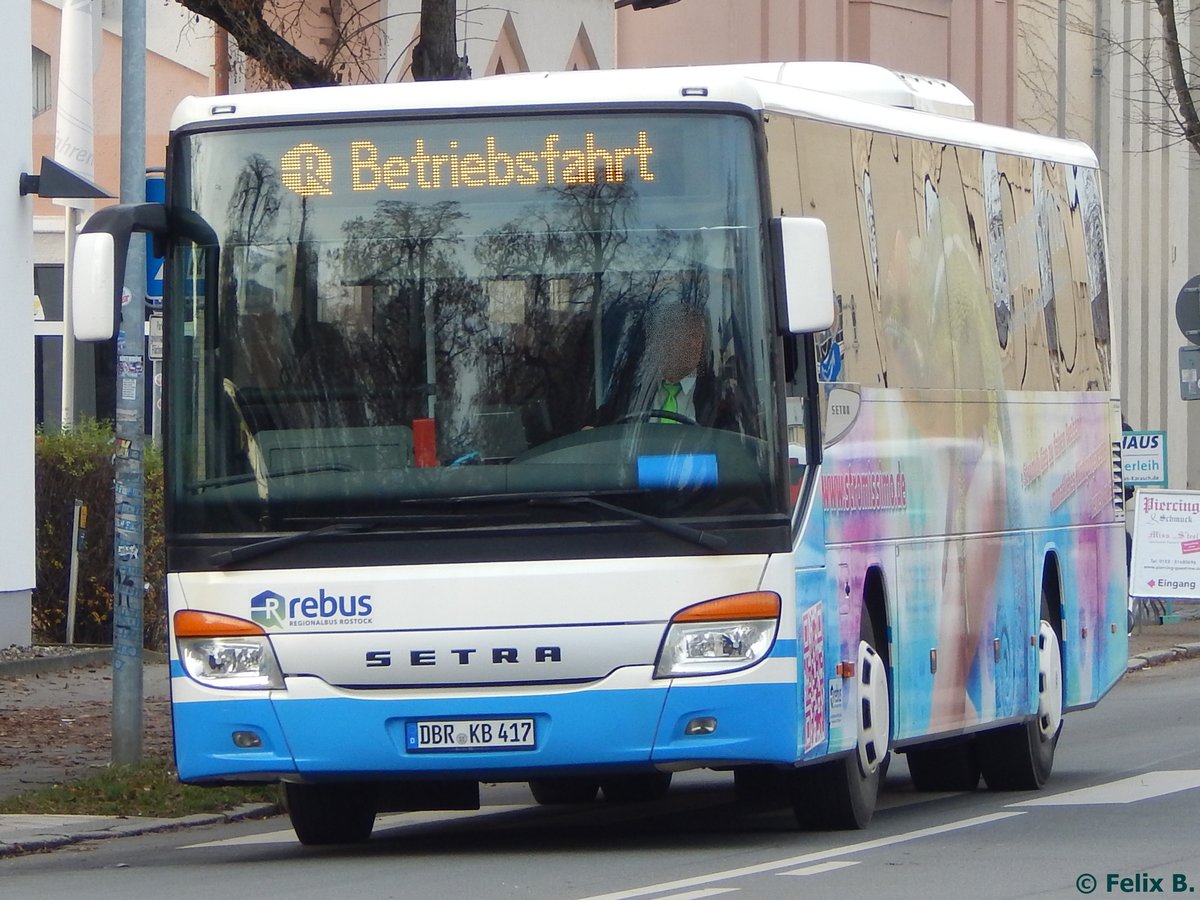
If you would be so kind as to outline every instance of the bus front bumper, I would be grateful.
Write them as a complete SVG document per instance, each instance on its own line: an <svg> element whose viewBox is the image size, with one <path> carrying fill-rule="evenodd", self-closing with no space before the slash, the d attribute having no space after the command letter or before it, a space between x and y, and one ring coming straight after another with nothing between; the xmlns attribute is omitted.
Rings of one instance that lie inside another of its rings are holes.
<svg viewBox="0 0 1200 900"><path fill-rule="evenodd" d="M594 772L689 768L747 763L790 763L797 759L797 696L795 683L769 677L794 667L794 660L772 660L743 673L703 679L654 680L646 667L620 669L597 685L530 688L489 688L449 693L337 690L314 678L288 678L286 690L231 697L232 692L203 687L178 672L172 681L176 761L181 780L191 782L246 780L396 780L425 778L506 781ZM532 722L530 746L417 749L413 741L421 723Z"/></svg>

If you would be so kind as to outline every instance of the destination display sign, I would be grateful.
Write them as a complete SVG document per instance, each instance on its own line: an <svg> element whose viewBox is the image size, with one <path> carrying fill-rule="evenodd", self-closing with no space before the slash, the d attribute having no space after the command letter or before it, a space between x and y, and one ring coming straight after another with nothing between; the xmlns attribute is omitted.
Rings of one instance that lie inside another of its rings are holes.
<svg viewBox="0 0 1200 900"><path fill-rule="evenodd" d="M638 129L622 142L602 142L592 130L584 133L581 140L567 141L558 132L503 142L491 133L466 139L451 137L434 141L420 136L390 146L375 140L353 138L325 145L306 140L283 152L278 165L283 186L302 197L331 196L347 188L354 193L550 186L654 181L654 144L648 130Z"/></svg>

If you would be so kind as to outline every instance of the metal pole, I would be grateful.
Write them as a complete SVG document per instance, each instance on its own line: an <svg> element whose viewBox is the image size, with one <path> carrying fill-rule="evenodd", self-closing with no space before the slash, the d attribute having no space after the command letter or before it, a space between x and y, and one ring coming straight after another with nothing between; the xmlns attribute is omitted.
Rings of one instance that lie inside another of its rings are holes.
<svg viewBox="0 0 1200 900"><path fill-rule="evenodd" d="M69 645L74 643L77 607L77 594L79 559L82 542L81 537L86 527L86 507L80 499L74 500L69 572L68 601L66 618L65 643Z"/></svg>
<svg viewBox="0 0 1200 900"><path fill-rule="evenodd" d="M75 341L73 331L73 261L80 213L78 209L68 206L64 210L63 329L61 363L60 427L64 433L74 431L75 419Z"/></svg>
<svg viewBox="0 0 1200 900"><path fill-rule="evenodd" d="M145 251L144 241L134 240L129 244L119 332L117 338L115 490L115 530L113 652L112 759L117 765L141 761L143 745L143 716L144 486L143 451L144 445ZM121 203L131 204L145 201L145 94L146 0L124 0L122 9L121 174Z"/></svg>
<svg viewBox="0 0 1200 900"><path fill-rule="evenodd" d="M1066 137L1067 90L1067 0L1059 0L1058 7L1057 40L1057 65L1056 118L1057 122L1056 133L1058 137Z"/></svg>

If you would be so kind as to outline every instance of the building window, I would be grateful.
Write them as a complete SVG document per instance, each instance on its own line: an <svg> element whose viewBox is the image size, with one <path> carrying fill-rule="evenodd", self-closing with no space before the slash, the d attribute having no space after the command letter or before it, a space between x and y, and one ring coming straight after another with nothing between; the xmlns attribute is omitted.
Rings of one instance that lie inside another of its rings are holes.
<svg viewBox="0 0 1200 900"><path fill-rule="evenodd" d="M36 117L50 108L51 104L51 87L50 56L39 48L32 47L33 101L32 116Z"/></svg>

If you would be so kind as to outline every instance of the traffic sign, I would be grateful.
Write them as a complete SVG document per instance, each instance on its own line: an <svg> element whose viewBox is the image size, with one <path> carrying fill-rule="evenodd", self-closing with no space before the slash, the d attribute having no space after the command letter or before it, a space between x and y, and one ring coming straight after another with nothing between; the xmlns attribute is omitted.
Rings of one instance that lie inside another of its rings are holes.
<svg viewBox="0 0 1200 900"><path fill-rule="evenodd" d="M163 298L163 277L164 257L155 255L152 235L146 235L146 299L153 307L161 306ZM146 202L165 202L165 178L162 172L148 172L146 178Z"/></svg>
<svg viewBox="0 0 1200 900"><path fill-rule="evenodd" d="M1190 343L1195 345L1200 343L1200 275L1190 277L1178 294L1176 306L1176 317L1179 328Z"/></svg>

